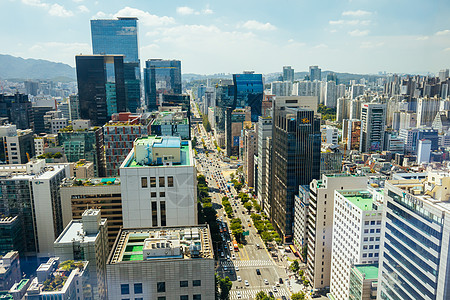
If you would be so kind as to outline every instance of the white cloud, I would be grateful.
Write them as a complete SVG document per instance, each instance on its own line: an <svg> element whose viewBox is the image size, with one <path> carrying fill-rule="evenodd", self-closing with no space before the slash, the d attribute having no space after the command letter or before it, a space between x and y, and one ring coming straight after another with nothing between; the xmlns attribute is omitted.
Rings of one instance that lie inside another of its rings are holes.
<svg viewBox="0 0 450 300"><path fill-rule="evenodd" d="M355 11L345 11L341 14L344 16L359 17L361 17L371 15L372 13L368 11L361 10L357 10Z"/></svg>
<svg viewBox="0 0 450 300"><path fill-rule="evenodd" d="M82 13L86 13L90 11L85 5L80 5L79 7L78 5L78 10Z"/></svg>
<svg viewBox="0 0 450 300"><path fill-rule="evenodd" d="M142 25L147 26L157 27L170 25L175 23L175 21L172 17L164 16L161 17L156 15L153 15L148 12L134 8L129 7L125 7L112 16L115 17L137 17ZM100 13L102 12L98 12L97 15Z"/></svg>
<svg viewBox="0 0 450 300"><path fill-rule="evenodd" d="M258 30L271 31L276 29L277 28L273 25L269 23L262 23L255 20L249 20L242 25L243 28L250 30Z"/></svg>
<svg viewBox="0 0 450 300"><path fill-rule="evenodd" d="M327 45L323 43L322 43L320 44L319 44L313 47L313 49L324 49L328 48L328 45Z"/></svg>
<svg viewBox="0 0 450 300"><path fill-rule="evenodd" d="M384 45L384 42L374 42L366 41L361 43L360 48L367 49L373 48L380 47Z"/></svg>
<svg viewBox="0 0 450 300"><path fill-rule="evenodd" d="M446 29L446 30L439 31L434 34L439 36L443 35L447 35L450 34L450 30Z"/></svg>
<svg viewBox="0 0 450 300"><path fill-rule="evenodd" d="M22 0L22 3L30 6L41 7L47 8L50 6L46 3L44 3L39 0Z"/></svg>
<svg viewBox="0 0 450 300"><path fill-rule="evenodd" d="M195 13L195 10L192 8L185 6L181 7L177 7L176 9L176 12L181 15L190 15Z"/></svg>
<svg viewBox="0 0 450 300"><path fill-rule="evenodd" d="M347 33L351 36L358 37L365 36L369 34L369 31L368 30L364 30L362 31L357 29L349 32Z"/></svg>
<svg viewBox="0 0 450 300"><path fill-rule="evenodd" d="M202 13L206 15L211 14L213 14L214 13L212 9L208 8L206 8L202 10Z"/></svg>
<svg viewBox="0 0 450 300"><path fill-rule="evenodd" d="M340 25L348 25L352 26L361 25L365 26L370 25L371 21L369 20L344 20L340 19L341 20L331 20L330 19L329 24L333 26Z"/></svg>
<svg viewBox="0 0 450 300"><path fill-rule="evenodd" d="M70 17L74 15L72 11L68 10L67 10L62 6L58 4L52 4L48 12L49 14L53 16L64 17Z"/></svg>
<svg viewBox="0 0 450 300"><path fill-rule="evenodd" d="M429 36L420 36L416 38L416 40L421 41L428 40L429 38Z"/></svg>

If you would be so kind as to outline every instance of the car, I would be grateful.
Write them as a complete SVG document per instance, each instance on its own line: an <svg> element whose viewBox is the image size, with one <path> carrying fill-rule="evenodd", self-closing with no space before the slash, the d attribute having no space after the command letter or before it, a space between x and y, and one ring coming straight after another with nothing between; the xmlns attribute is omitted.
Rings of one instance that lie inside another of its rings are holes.
<svg viewBox="0 0 450 300"><path fill-rule="evenodd" d="M287 300L286 296L283 295L281 298L283 299L281 300Z"/></svg>
<svg viewBox="0 0 450 300"><path fill-rule="evenodd" d="M239 292L238 290L236 294L238 299L241 299L242 298L240 290Z"/></svg>
<svg viewBox="0 0 450 300"><path fill-rule="evenodd" d="M276 286L273 286L273 291L276 292L278 291Z"/></svg>
<svg viewBox="0 0 450 300"><path fill-rule="evenodd" d="M223 266L223 270L226 271L228 270L227 266Z"/></svg>
<svg viewBox="0 0 450 300"><path fill-rule="evenodd" d="M240 276L237 276L237 281L239 282L243 281L242 280Z"/></svg>
<svg viewBox="0 0 450 300"><path fill-rule="evenodd" d="M237 266L235 266L235 271L239 271L239 267Z"/></svg>
<svg viewBox="0 0 450 300"><path fill-rule="evenodd" d="M282 284L283 284L283 279L281 278L279 278L279 283Z"/></svg>
<svg viewBox="0 0 450 300"><path fill-rule="evenodd" d="M261 273L259 269L256 269L256 271L257 275L261 275Z"/></svg>
<svg viewBox="0 0 450 300"><path fill-rule="evenodd" d="M268 285L269 283L270 282L266 279L264 279L264 284Z"/></svg>
<svg viewBox="0 0 450 300"><path fill-rule="evenodd" d="M230 258L230 256L228 254L227 257L228 261Z"/></svg>
<svg viewBox="0 0 450 300"><path fill-rule="evenodd" d="M261 248L260 247L260 245L258 244L256 244L257 249Z"/></svg>
<svg viewBox="0 0 450 300"><path fill-rule="evenodd" d="M236 258L235 254L232 254L232 259L235 260Z"/></svg>
<svg viewBox="0 0 450 300"><path fill-rule="evenodd" d="M248 280L245 280L244 284L245 282L245 286L249 286L249 284Z"/></svg>

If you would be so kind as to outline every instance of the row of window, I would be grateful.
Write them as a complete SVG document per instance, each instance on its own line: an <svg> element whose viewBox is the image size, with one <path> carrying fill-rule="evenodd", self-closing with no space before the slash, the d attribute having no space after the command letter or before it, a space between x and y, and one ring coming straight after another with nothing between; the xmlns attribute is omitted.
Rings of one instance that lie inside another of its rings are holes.
<svg viewBox="0 0 450 300"><path fill-rule="evenodd" d="M374 221L374 220L372 221L365 221L365 225L381 225L381 220Z"/></svg>
<svg viewBox="0 0 450 300"><path fill-rule="evenodd" d="M143 284L141 283L134 283L133 288L134 286L134 294L142 294L143 292ZM130 293L130 284L121 284L121 295L129 295ZM164 282L157 282L157 292L160 293L165 293L166 291L166 283ZM200 287L201 285L201 280L193 280L192 282L192 286L195 287ZM189 281L185 280L187 281L180 281L180 287L188 287L189 285ZM196 294L195 296L194 294L194 300L198 298L195 298ZM185 297L184 296L180 296L180 299L182 299L181 297Z"/></svg>
<svg viewBox="0 0 450 300"><path fill-rule="evenodd" d="M146 177L141 177L141 188L148 188L148 178ZM173 187L174 185L173 176L168 176L167 179L167 186L169 187ZM159 177L159 187L165 187L165 178L166 177L163 176ZM150 187L156 187L156 181L157 183L156 177L150 177Z"/></svg>

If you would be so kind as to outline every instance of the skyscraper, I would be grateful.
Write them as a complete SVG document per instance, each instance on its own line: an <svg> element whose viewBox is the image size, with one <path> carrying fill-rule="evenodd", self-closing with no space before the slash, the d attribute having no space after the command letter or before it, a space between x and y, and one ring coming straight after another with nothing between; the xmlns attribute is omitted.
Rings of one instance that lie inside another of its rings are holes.
<svg viewBox="0 0 450 300"><path fill-rule="evenodd" d="M91 27L93 54L112 55L124 55L124 77L127 101L127 107L130 112L134 113L140 105L140 66L138 46L138 39L137 18L131 17L119 17L118 19L98 20L91 20Z"/></svg>
<svg viewBox="0 0 450 300"><path fill-rule="evenodd" d="M386 125L386 104L376 103L367 103L362 105L361 110L361 135L360 152L381 151L383 150L384 140L384 134Z"/></svg>
<svg viewBox="0 0 450 300"><path fill-rule="evenodd" d="M272 172L271 176L272 184L272 194L270 207L271 211L271 220L275 227L281 234L284 241L289 243L292 239L294 215L294 196L298 194L299 185L309 184L312 179L318 179L320 174L320 150L321 146L320 119L315 115L313 110L297 108L289 108L285 106L278 106L275 100L274 107L273 134L272 163Z"/></svg>
<svg viewBox="0 0 450 300"><path fill-rule="evenodd" d="M127 110L124 76L124 64L123 62L124 56L120 55L78 55L76 58L76 65L78 88L79 97L80 117L83 119L87 119L91 120L94 126L102 126L109 121L112 113L123 112Z"/></svg>
<svg viewBox="0 0 450 300"><path fill-rule="evenodd" d="M309 67L310 75L310 81L318 80L319 82L321 79L321 69L317 66L311 66Z"/></svg>
<svg viewBox="0 0 450 300"><path fill-rule="evenodd" d="M233 74L235 105L236 106L232 108L244 108L248 106L251 107L251 122L258 122L258 117L262 115L262 103L264 87L263 83L262 74L255 74L252 72L245 72L242 74Z"/></svg>
<svg viewBox="0 0 450 300"><path fill-rule="evenodd" d="M177 60L150 59L146 61L146 65L144 71L145 103L148 111L156 110L161 103L163 94L182 94L181 73L181 61Z"/></svg>
<svg viewBox="0 0 450 300"><path fill-rule="evenodd" d="M293 82L294 80L294 69L290 66L283 66L283 81L288 81Z"/></svg>

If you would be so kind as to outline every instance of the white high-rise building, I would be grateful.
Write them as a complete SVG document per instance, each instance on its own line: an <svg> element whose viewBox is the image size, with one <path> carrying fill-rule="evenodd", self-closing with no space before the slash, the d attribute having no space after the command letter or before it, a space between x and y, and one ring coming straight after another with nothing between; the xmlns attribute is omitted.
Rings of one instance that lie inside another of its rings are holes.
<svg viewBox="0 0 450 300"><path fill-rule="evenodd" d="M290 81L276 81L271 83L271 93L272 95L281 96L291 96L292 94L292 82Z"/></svg>
<svg viewBox="0 0 450 300"><path fill-rule="evenodd" d="M384 144L384 134L386 126L386 104L372 102L363 104L361 108L361 133L360 152L382 151Z"/></svg>
<svg viewBox="0 0 450 300"><path fill-rule="evenodd" d="M417 127L425 126L430 127L440 107L440 102L439 98L431 98L427 97L425 98L419 98L417 101Z"/></svg>
<svg viewBox="0 0 450 300"><path fill-rule="evenodd" d="M418 141L418 145L417 149L418 149L417 159L417 163L419 164L424 163L428 163L430 162L430 158L432 143L430 140L423 139Z"/></svg>
<svg viewBox="0 0 450 300"><path fill-rule="evenodd" d="M267 147L266 138L272 136L272 118L268 117L262 117L260 116L258 120L257 129L257 155L258 159L257 163L258 167L257 172L257 192L258 202L264 210L264 203L267 203L268 199L266 199L268 196L266 181L266 172L267 164L266 166L267 158Z"/></svg>
<svg viewBox="0 0 450 300"><path fill-rule="evenodd" d="M336 108L337 102L337 92L336 83L333 81L329 81L324 84L324 105L330 108Z"/></svg>
<svg viewBox="0 0 450 300"><path fill-rule="evenodd" d="M382 195L379 191L363 189L364 190L335 190L334 199L334 216L331 268L330 291L336 300L345 300L349 299L349 289L350 285L349 278L352 266L355 264L370 264L377 263L379 258L379 251L382 217Z"/></svg>
<svg viewBox="0 0 450 300"><path fill-rule="evenodd" d="M355 99L359 96L364 94L364 90L365 86L361 84L353 84L350 89L350 95L351 99Z"/></svg>
<svg viewBox="0 0 450 300"><path fill-rule="evenodd" d="M314 180L310 183L309 196L307 240L307 263L306 276L310 283L313 289L323 289L330 286L331 262L333 227L334 197L335 190L366 189L368 179L364 176L355 176L343 174L336 174L332 175L322 175L322 180Z"/></svg>
<svg viewBox="0 0 450 300"><path fill-rule="evenodd" d="M123 224L125 228L133 228L188 225L197 225L197 179L193 156L193 152L190 141L183 141L178 137L168 137L150 136L141 138L135 140L133 148L120 167L121 190L122 194Z"/></svg>
<svg viewBox="0 0 450 300"><path fill-rule="evenodd" d="M321 130L322 142L327 144L338 145L339 139L339 132L338 128L335 127L330 125L323 125L322 127L321 125Z"/></svg>

